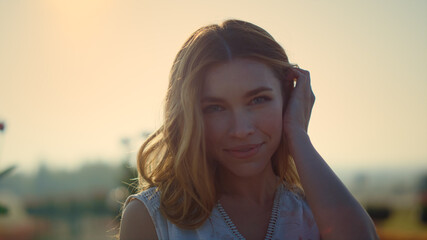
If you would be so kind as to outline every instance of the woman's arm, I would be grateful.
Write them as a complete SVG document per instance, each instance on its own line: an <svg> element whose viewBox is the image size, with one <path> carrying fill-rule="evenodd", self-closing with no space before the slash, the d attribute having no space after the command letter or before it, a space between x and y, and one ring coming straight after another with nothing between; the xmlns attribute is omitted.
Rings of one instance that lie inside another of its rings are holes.
<svg viewBox="0 0 427 240"><path fill-rule="evenodd" d="M308 124L314 102L314 96L311 89L309 72L299 69L295 69L295 76L297 79L297 84L293 92L284 117L284 129L291 153L294 159L306 196L307 201L312 211L319 229L322 239L378 239L374 224L364 209L351 194L319 154L313 146L307 133Z"/></svg>
<svg viewBox="0 0 427 240"><path fill-rule="evenodd" d="M147 209L143 203L137 200L133 200L125 207L121 222L120 231L120 240L137 240L144 239L151 240L158 239L156 232L155 227Z"/></svg>

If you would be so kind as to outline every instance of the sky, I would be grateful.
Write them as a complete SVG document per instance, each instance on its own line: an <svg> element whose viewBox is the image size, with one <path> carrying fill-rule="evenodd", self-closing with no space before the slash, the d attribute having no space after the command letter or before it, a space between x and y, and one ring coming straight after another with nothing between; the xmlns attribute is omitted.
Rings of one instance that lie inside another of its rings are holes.
<svg viewBox="0 0 427 240"><path fill-rule="evenodd" d="M6 124L5 131L0 133L0 170L16 164L18 171L35 171L41 161L52 168L71 169L88 162L101 161L118 164L130 154L132 163L144 133L153 131L161 125L164 98L172 61L185 40L199 27L233 18L249 21L267 30L285 49L291 62L310 71L312 86L316 99L309 128L310 138L318 151L333 168L348 167L406 167L427 168L427 35L427 0L352 1L225 1L198 1L42 0L0 1L0 120ZM123 144L123 139L129 139L129 145Z"/></svg>

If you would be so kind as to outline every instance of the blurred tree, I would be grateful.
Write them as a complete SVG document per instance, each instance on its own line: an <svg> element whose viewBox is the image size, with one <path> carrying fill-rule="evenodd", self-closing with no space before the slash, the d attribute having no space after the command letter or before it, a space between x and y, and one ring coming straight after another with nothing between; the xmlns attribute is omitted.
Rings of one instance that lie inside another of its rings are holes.
<svg viewBox="0 0 427 240"><path fill-rule="evenodd" d="M14 165L6 169L1 172L0 173L0 180L6 176L7 175L11 173L16 167L16 165Z"/></svg>
<svg viewBox="0 0 427 240"><path fill-rule="evenodd" d="M420 210L420 220L423 224L427 224L427 174L426 174L421 177L419 185L419 192L421 209Z"/></svg>
<svg viewBox="0 0 427 240"><path fill-rule="evenodd" d="M42 161L39 167L34 180L34 187L39 194L43 195L47 195L51 193L54 188L58 183L53 177L52 173L48 167L45 161Z"/></svg>
<svg viewBox="0 0 427 240"><path fill-rule="evenodd" d="M3 215L7 215L8 213L8 208L7 207L2 205L1 203L0 206L0 216Z"/></svg>
<svg viewBox="0 0 427 240"><path fill-rule="evenodd" d="M0 172L0 180L6 176L7 175L11 173L16 167L15 165L12 166ZM8 213L8 208L2 204L0 202L0 216L3 215L7 215ZM4 128L4 126L0 126L0 127Z"/></svg>
<svg viewBox="0 0 427 240"><path fill-rule="evenodd" d="M385 206L370 206L366 207L366 211L367 211L369 215L376 224L381 223L388 219L390 216L392 212L390 208Z"/></svg>
<svg viewBox="0 0 427 240"><path fill-rule="evenodd" d="M135 194L138 190L138 174L136 169L129 164L125 162L122 165L122 173L123 171L122 180L122 184L126 187L129 192L129 194Z"/></svg>
<svg viewBox="0 0 427 240"><path fill-rule="evenodd" d="M3 133L5 130L5 122L4 121L0 121L0 133ZM1 151L2 153L1 149L2 145L0 141L0 158L1 156ZM1 161L1 157L0 159Z"/></svg>
<svg viewBox="0 0 427 240"><path fill-rule="evenodd" d="M138 174L137 170L133 167L131 163L131 159L132 139L130 138L122 138L121 142L125 149L126 154L125 157L124 161L122 163L122 173L123 171L122 179L122 183L128 190L130 194L135 194L138 190ZM143 131L139 137L138 135L138 138L142 137L143 142L144 141L148 138L151 133L151 132L147 131Z"/></svg>
<svg viewBox="0 0 427 240"><path fill-rule="evenodd" d="M422 206L420 215L420 219L423 224L427 224L427 206Z"/></svg>

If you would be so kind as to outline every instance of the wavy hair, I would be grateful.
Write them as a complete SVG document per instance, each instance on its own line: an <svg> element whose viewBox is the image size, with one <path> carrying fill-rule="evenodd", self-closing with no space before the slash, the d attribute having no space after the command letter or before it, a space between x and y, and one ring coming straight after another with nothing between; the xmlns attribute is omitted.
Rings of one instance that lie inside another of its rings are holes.
<svg viewBox="0 0 427 240"><path fill-rule="evenodd" d="M139 179L139 187L141 191L155 186L161 195L160 211L171 222L184 229L194 229L200 227L209 216L217 200L216 163L207 158L204 134L204 128L200 100L202 87L206 72L212 65L228 61L237 58L249 58L263 63L270 67L276 76L281 82L285 110L293 85L293 81L286 78L288 71L296 66L289 63L288 57L283 49L267 31L253 24L239 20L228 20L219 25L211 25L200 28L192 34L179 51L174 61L170 74L165 104L163 125L147 139L139 150L137 164ZM302 190L295 164L289 153L285 138L283 135L281 142L272 159L272 165L275 174L284 182Z"/></svg>

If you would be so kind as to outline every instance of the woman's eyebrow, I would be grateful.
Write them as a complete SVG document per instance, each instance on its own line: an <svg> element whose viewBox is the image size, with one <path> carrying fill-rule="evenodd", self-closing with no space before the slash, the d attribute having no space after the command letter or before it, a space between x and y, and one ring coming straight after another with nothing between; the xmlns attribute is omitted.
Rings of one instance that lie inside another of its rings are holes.
<svg viewBox="0 0 427 240"><path fill-rule="evenodd" d="M206 96L208 97L203 97L201 101L202 102L219 102L223 101L223 99L216 97Z"/></svg>
<svg viewBox="0 0 427 240"><path fill-rule="evenodd" d="M255 95L259 94L260 92L269 91L273 91L273 89L268 87L259 87L257 88L249 91L243 96L246 98L248 98ZM222 98L210 96L205 96L207 97L203 97L201 101L204 102L219 102L224 101Z"/></svg>
<svg viewBox="0 0 427 240"><path fill-rule="evenodd" d="M256 95L261 92L266 91L273 91L273 89L268 87L261 87L254 89L246 93L245 96L246 98L249 97Z"/></svg>

